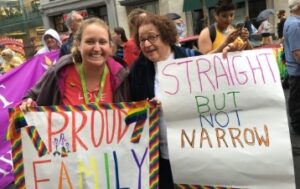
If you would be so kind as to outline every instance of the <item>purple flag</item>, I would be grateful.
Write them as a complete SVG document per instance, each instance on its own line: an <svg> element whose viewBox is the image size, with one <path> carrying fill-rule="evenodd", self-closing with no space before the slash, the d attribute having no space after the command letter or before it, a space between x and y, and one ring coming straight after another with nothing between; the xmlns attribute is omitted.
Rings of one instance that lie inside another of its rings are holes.
<svg viewBox="0 0 300 189"><path fill-rule="evenodd" d="M20 102L22 98L26 93L39 79L49 66L55 64L57 59L58 59L59 51L56 51L35 56L29 60L25 62L20 66L1 76L0 77L0 186L5 187L9 184L14 181L13 170L13 166L12 162L11 155L10 141L6 141L6 134L8 126L8 108L13 107Z"/></svg>

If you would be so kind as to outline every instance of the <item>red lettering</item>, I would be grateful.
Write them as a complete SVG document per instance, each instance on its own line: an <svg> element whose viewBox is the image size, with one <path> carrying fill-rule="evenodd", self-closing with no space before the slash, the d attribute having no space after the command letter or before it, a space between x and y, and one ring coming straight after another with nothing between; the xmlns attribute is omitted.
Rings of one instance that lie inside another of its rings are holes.
<svg viewBox="0 0 300 189"><path fill-rule="evenodd" d="M111 144L113 140L115 132L116 123L115 119L116 115L116 110L113 110L113 115L112 120L113 120L111 132L110 137L109 136L109 131L108 116L108 111L105 111L105 115L106 119L105 123L106 129L106 140L107 144Z"/></svg>
<svg viewBox="0 0 300 189"><path fill-rule="evenodd" d="M73 189L73 187L69 176L66 168L64 162L62 162L61 165L60 173L59 178L59 182L58 189L63 189L63 179L67 180L68 186L69 189Z"/></svg>
<svg viewBox="0 0 300 189"><path fill-rule="evenodd" d="M87 146L84 143L80 138L78 135L81 130L83 129L87 122L87 115L83 112L80 111L76 112L72 112L72 144L73 152L76 152L77 150L77 141L80 145L80 146L86 150L88 150ZM76 113L81 114L82 118L81 124L78 126L76 126Z"/></svg>
<svg viewBox="0 0 300 189"><path fill-rule="evenodd" d="M51 163L51 160L42 160L40 161L33 161L33 169L34 175L35 189L38 189L38 183L47 182L51 181L49 180L51 179L38 179L37 176L38 174L37 173L36 166L39 164Z"/></svg>
<svg viewBox="0 0 300 189"><path fill-rule="evenodd" d="M103 139L104 127L103 128L104 124L104 116L102 111L93 111L91 115L91 135L92 143L94 147L97 147L101 145ZM95 136L95 113L99 113L101 115L99 116L100 117L96 116L97 118L101 118L101 122L99 128L101 128L100 132L99 130L100 136L100 137L97 143L97 140L96 142Z"/></svg>

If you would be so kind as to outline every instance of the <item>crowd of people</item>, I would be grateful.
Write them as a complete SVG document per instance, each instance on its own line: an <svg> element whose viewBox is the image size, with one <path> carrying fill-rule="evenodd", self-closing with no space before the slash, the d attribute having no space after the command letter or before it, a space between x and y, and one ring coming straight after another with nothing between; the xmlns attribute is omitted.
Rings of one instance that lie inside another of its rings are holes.
<svg viewBox="0 0 300 189"><path fill-rule="evenodd" d="M67 15L66 25L70 32L69 40L63 45L56 30L48 29L42 37L44 47L36 53L39 54L60 49L60 59L54 66L49 68L37 84L25 96L20 108L24 111L33 106L66 105L88 104L94 102L109 102L137 101L148 99L160 103L159 96L160 81L156 73L158 62L192 56L221 52L225 54L230 51L239 51L253 49L249 36L251 31L245 27L236 28L233 24L235 13L235 6L232 0L219 0L216 5L215 23L203 29L199 35L198 44L198 49L185 49L178 44L179 35L178 30L183 26L180 18L172 19L165 15L154 14L138 8L131 11L128 17L129 23L130 35L128 39L123 28L117 26L112 33L104 21L98 18L92 18L84 19L78 12L74 11ZM278 35L284 44L287 66L290 77L290 87L289 110L292 126L296 132L300 133L300 101L298 97L300 93L300 42L299 32L300 0L289 0L289 7L292 14L285 20L285 12L280 11L280 22L278 26ZM160 179L159 187L165 189L174 187L171 168L169 161L166 128L163 113L160 119L160 167L159 171ZM1 49L1 55L3 59L2 68L4 73L22 63L14 59L13 53L6 49ZM266 28L257 28L262 35L269 37L269 33ZM261 26L268 25L266 19Z"/></svg>

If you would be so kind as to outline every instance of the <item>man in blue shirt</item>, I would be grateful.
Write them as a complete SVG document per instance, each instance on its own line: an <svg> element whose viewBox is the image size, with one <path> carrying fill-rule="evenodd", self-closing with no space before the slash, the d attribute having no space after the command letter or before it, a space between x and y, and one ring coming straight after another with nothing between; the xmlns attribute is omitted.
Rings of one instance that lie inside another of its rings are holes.
<svg viewBox="0 0 300 189"><path fill-rule="evenodd" d="M298 134L300 134L300 0L289 0L290 15L287 19L284 25L283 36L284 34L284 46L286 61L287 68L289 76L290 95L288 101L290 119L293 130Z"/></svg>

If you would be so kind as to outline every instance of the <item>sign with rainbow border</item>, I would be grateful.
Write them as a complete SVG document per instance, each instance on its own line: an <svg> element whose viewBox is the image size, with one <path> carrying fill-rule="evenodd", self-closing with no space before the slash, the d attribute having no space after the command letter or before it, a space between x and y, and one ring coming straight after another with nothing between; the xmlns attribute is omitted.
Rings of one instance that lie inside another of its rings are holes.
<svg viewBox="0 0 300 189"><path fill-rule="evenodd" d="M156 106L145 101L140 102L124 103L93 104L73 106L58 106L36 107L30 109L24 114L18 109L11 109L10 117L11 123L9 133L9 137L12 143L12 152L14 167L16 189L61 189L118 188L133 188L140 189L149 188L154 189L158 188L158 163L159 129L158 124L159 110Z"/></svg>
<svg viewBox="0 0 300 189"><path fill-rule="evenodd" d="M295 189L295 181L291 143L284 95L277 63L272 49L260 49L256 50L229 53L225 59L220 53L167 61L158 63L158 71L161 89L160 93L167 127L170 161L176 188L245 188L253 189L284 188Z"/></svg>

